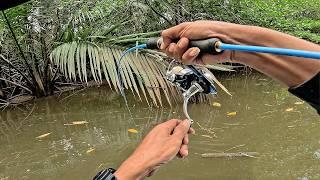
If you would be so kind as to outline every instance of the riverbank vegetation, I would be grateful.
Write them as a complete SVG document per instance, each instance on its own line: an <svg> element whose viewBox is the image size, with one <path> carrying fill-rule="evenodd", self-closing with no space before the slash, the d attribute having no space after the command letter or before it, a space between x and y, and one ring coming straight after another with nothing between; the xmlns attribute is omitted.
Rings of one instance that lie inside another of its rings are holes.
<svg viewBox="0 0 320 180"><path fill-rule="evenodd" d="M173 102L177 92L164 78L163 70L167 64L165 55L151 51L141 53L137 56L131 55L120 65L125 71L118 76L116 72L118 59L123 49L136 43L145 41L148 37L157 36L161 30L183 22L207 19L262 26L285 32L320 44L320 2L316 0L302 0L286 1L270 0L265 1L257 0L224 0L202 1L167 0L163 1L157 0L145 0L141 1L131 0L100 0L86 1L64 0L33 0L27 3L3 12L0 19L0 106L5 107L11 103L18 104L33 97L40 97L53 95L57 92L88 86L92 80L96 84L107 83L115 92L119 90L119 78L124 79L124 87L132 91L140 99L151 99L151 104L162 105L161 94L164 95L169 104ZM222 68L215 69L226 70Z"/></svg>

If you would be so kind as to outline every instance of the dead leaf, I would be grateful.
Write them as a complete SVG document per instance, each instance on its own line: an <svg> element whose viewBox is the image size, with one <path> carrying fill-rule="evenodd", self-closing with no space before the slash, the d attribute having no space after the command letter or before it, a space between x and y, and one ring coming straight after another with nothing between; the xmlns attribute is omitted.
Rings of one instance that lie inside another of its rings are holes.
<svg viewBox="0 0 320 180"><path fill-rule="evenodd" d="M91 148L86 151L87 155L88 154L93 152L94 151L96 150L93 148Z"/></svg>
<svg viewBox="0 0 320 180"><path fill-rule="evenodd" d="M284 111L289 112L291 112L295 109L293 108L288 108Z"/></svg>
<svg viewBox="0 0 320 180"><path fill-rule="evenodd" d="M136 134L139 132L135 129L128 129L128 132Z"/></svg>
<svg viewBox="0 0 320 180"><path fill-rule="evenodd" d="M48 133L41 135L35 138L38 139L42 139L50 135L52 133Z"/></svg>
<svg viewBox="0 0 320 180"><path fill-rule="evenodd" d="M74 122L66 124L63 125L67 126L80 125L88 124L88 122L86 121L74 121Z"/></svg>
<svg viewBox="0 0 320 180"><path fill-rule="evenodd" d="M230 116L236 116L237 114L237 112L228 112L227 115Z"/></svg>
<svg viewBox="0 0 320 180"><path fill-rule="evenodd" d="M305 103L303 102L296 102L293 104L298 105L303 105Z"/></svg>
<svg viewBox="0 0 320 180"><path fill-rule="evenodd" d="M217 102L213 102L212 106L215 107L221 107L222 105L221 104Z"/></svg>

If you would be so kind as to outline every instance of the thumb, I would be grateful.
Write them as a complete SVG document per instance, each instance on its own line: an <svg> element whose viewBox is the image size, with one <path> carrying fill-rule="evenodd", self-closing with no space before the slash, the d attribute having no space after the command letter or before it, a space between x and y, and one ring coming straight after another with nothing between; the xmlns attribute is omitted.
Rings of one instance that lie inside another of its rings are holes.
<svg viewBox="0 0 320 180"><path fill-rule="evenodd" d="M174 130L173 135L174 136L182 140L188 132L190 128L191 124L192 123L188 120L185 120L179 124Z"/></svg>

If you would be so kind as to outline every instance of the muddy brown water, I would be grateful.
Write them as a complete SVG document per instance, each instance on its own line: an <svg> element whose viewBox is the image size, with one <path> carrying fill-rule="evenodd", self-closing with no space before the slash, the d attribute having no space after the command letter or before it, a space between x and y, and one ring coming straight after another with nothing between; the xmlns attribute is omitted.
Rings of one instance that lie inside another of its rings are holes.
<svg viewBox="0 0 320 180"><path fill-rule="evenodd" d="M189 107L190 114L198 124L193 125L197 134L191 137L189 158L175 160L164 167L151 179L157 180L164 179L188 180L195 179L218 179L222 180L241 179L320 179L320 118L311 107L289 94L283 86L261 75L256 74L248 76L223 77L221 80L232 93L234 97L229 97L220 91L219 95L214 101L220 103L221 107L214 107L209 104L194 104ZM134 101L131 96L129 103L133 115L131 118L120 96L104 87L84 90L69 96L53 97L36 100L34 104L19 107L13 110L1 112L0 119L0 179L30 179L34 180L55 179L63 180L72 179L91 179L100 170L107 167L117 167L134 149L145 134L156 124L172 118L184 118L181 104L174 107L154 108L148 108L146 104ZM256 158L202 158L201 154L215 152L257 152L261 154ZM76 121L87 121L88 124L69 126L65 125ZM136 129L138 134L127 132L130 128ZM35 138L46 133L52 133L40 139ZM231 112L237 112L235 116L227 116Z"/></svg>

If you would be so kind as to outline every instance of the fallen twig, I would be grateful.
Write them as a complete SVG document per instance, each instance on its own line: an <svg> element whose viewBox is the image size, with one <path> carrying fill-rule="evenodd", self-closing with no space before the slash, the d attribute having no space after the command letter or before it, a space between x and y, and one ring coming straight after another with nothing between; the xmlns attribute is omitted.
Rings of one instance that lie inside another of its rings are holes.
<svg viewBox="0 0 320 180"><path fill-rule="evenodd" d="M255 157L259 155L259 153L255 152L239 152L235 153L209 153L201 154L201 157L206 158L227 158L240 157L244 157L257 158Z"/></svg>
<svg viewBox="0 0 320 180"><path fill-rule="evenodd" d="M200 128L202 130L210 134L216 138L218 137L216 135L215 132L210 129L205 128L202 126L197 122L196 123Z"/></svg>
<svg viewBox="0 0 320 180"><path fill-rule="evenodd" d="M0 78L0 80L2 80L12 84L16 86L20 87L25 90L31 93L32 95L32 91L28 88L15 82L2 78Z"/></svg>
<svg viewBox="0 0 320 180"><path fill-rule="evenodd" d="M233 150L237 148L239 148L245 146L245 144L240 144L242 145L238 145L228 149L223 152L229 152L227 151Z"/></svg>

